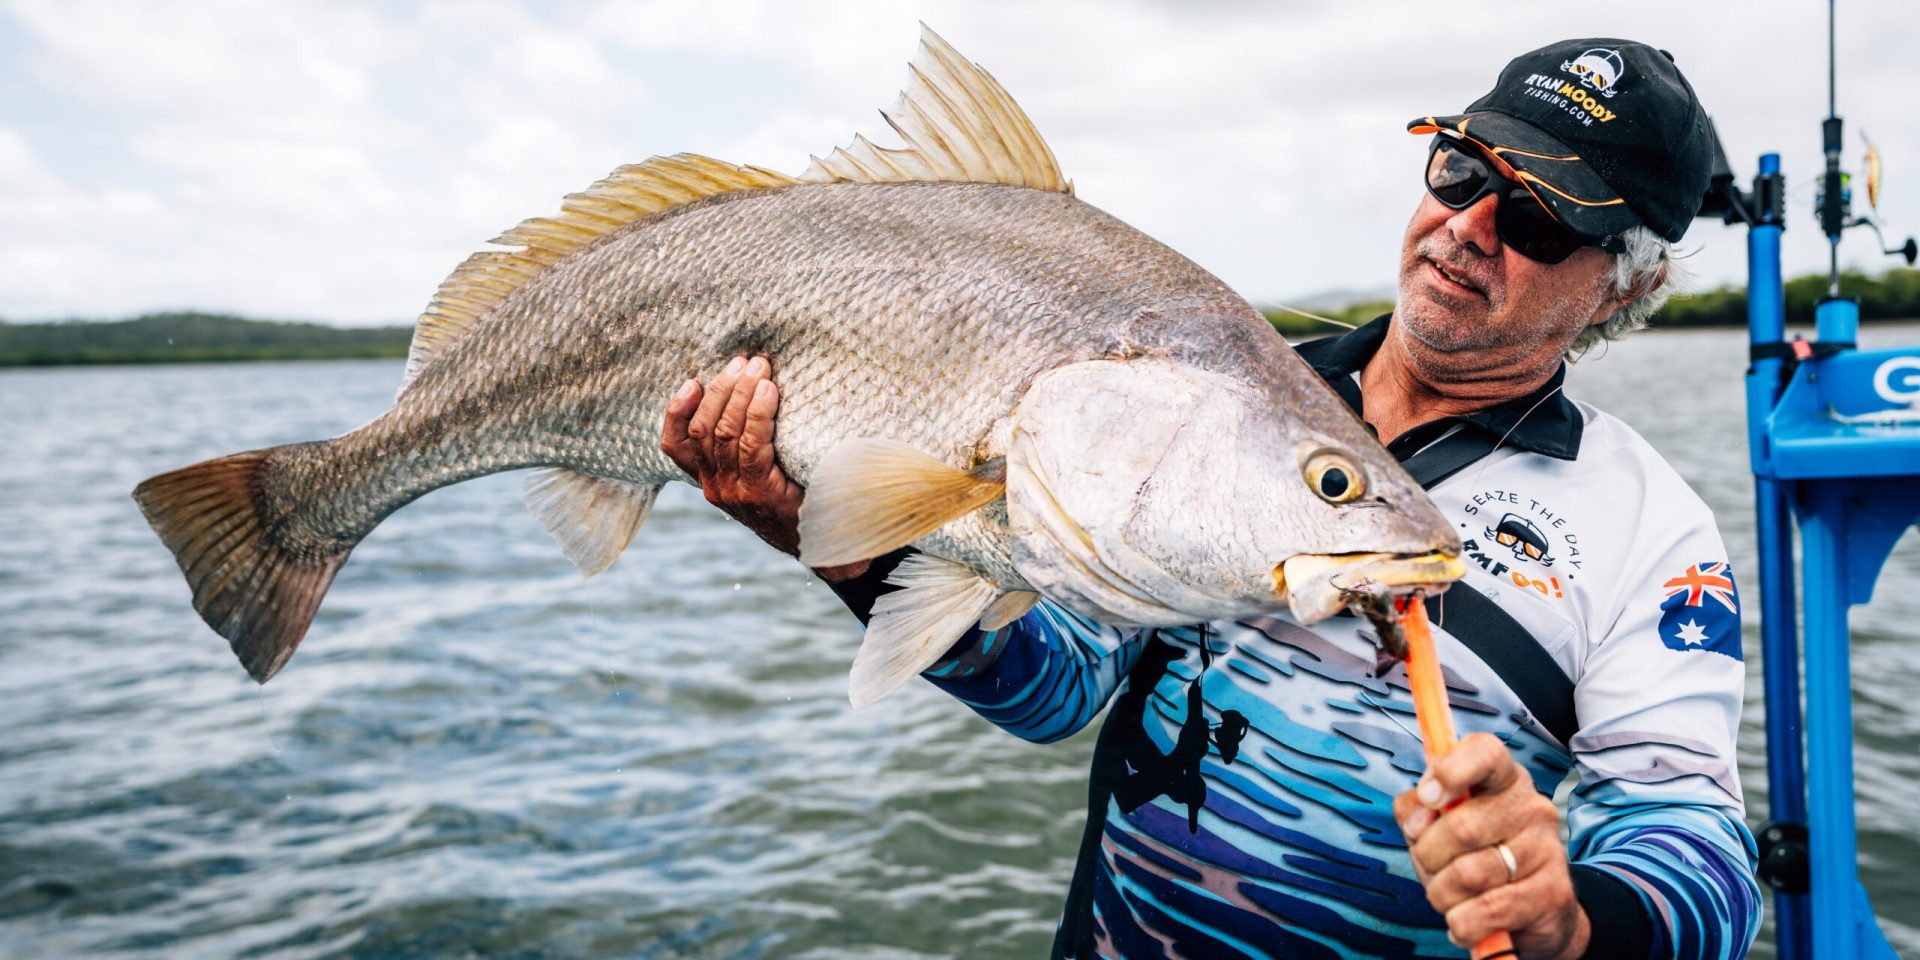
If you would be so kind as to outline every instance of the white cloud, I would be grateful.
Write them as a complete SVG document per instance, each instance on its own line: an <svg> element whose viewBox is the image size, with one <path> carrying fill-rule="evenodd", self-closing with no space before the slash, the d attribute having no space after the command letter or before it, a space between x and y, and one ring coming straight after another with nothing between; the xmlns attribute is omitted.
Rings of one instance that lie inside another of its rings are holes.
<svg viewBox="0 0 1920 960"><path fill-rule="evenodd" d="M1718 120L1737 168L1749 172L1758 149L1781 148L1796 189L1787 240L1790 272L1822 268L1826 249L1809 215L1824 97L1824 7L1780 0L1728 8L1619 0L1599 20L1521 15L1485 0L1448 5L1443 24L1428 9L1386 3L912 2L657 2L392 4L315 2L156 4L21 0L0 6L0 30L19 57L0 63L0 197L9 226L0 235L0 317L120 315L166 306L229 309L257 315L390 323L411 317L454 263L520 218L553 212L561 198L624 162L686 149L797 172L812 154L881 127L872 109L892 101L922 19L995 73L1033 115L1084 198L1166 241L1255 298L1291 297L1330 287L1388 286L1424 146L1400 127L1418 113L1458 109L1487 88L1506 58L1577 31L1636 36L1672 49ZM1852 130L1871 130L1889 159L1886 214L1910 231L1920 225L1920 138L1897 91L1920 86L1920 63L1906 54L1920 16L1911 3L1843 6L1841 100ZM1689 236L1707 281L1738 280L1743 270L1742 233L1703 223ZM1848 240L1848 260L1879 267L1865 240Z"/></svg>

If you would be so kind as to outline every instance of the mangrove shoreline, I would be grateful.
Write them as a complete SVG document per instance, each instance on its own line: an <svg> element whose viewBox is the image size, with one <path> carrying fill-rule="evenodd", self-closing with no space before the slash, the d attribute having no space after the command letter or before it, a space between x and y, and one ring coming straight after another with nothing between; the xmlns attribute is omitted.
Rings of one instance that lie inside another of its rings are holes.
<svg viewBox="0 0 1920 960"><path fill-rule="evenodd" d="M411 326L342 327L319 323L281 322L202 312L167 312L114 321L71 320L40 323L0 322L0 367L355 359L398 359L406 356L412 333ZM1920 317L1920 270L1899 268L1875 276L1851 271L1842 274L1842 291L1861 300L1862 321ZM1741 326L1746 323L1745 287L1723 287L1672 298L1651 321L1654 328ZM1805 275L1785 283L1786 313L1790 324L1810 324L1814 308L1826 291L1825 275ZM1326 323L1270 307L1262 312L1281 334L1297 338L1337 332ZM1316 313L1345 324L1359 325L1392 310L1391 301L1371 301Z"/></svg>

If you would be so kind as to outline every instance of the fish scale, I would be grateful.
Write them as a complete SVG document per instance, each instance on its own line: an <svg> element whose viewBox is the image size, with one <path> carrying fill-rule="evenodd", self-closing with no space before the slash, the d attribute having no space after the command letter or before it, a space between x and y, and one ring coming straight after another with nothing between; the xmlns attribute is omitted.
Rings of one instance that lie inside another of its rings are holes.
<svg viewBox="0 0 1920 960"><path fill-rule="evenodd" d="M559 217L530 219L499 238L522 249L476 254L445 281L418 327L405 381L392 409L346 436L220 458L150 479L134 495L194 587L196 607L263 683L287 661L345 556L380 520L430 490L490 473L534 468L527 501L583 573L605 570L639 528L661 484L686 479L660 448L668 400L686 379L709 380L734 356L768 355L780 386L778 464L809 492L801 513L802 560L817 565L850 562L910 543L922 552L895 576L906 588L882 600L854 666L853 700L865 703L917 671L981 618L1017 615L1042 594L1111 623L1176 624L1269 610L1290 596L1281 565L1303 555L1370 554L1375 576L1389 576L1395 557L1458 553L1453 533L1358 421L1245 300L1181 255L1074 196L1036 132L995 82L928 32L910 88L888 117L910 148L886 151L863 139L816 162L805 180L682 154L624 168L568 201ZM1336 461L1351 480L1316 493L1315 472ZM1002 171L1007 180L976 182L977 170ZM1445 564L1417 563L1423 583Z"/></svg>
<svg viewBox="0 0 1920 960"><path fill-rule="evenodd" d="M1117 348L1116 324L1144 342L1185 340L1134 321L1158 302L1198 300L1248 326L1265 324L1244 300L1167 248L1073 197L998 184L820 184L719 199L626 227L525 285L469 335L424 368L394 408L329 451L293 450L274 461L291 487L307 491L315 531L339 541L356 540L391 512L432 489L496 471L557 465L644 486L683 477L658 448L666 398L688 376L707 378L744 349L770 350L778 344L740 333L775 328L793 348L773 356L784 392L780 423L781 463L802 485L835 440L863 432L892 437L964 465L1028 380L1041 371ZM752 257L766 239L798 232L814 238L783 262ZM1151 264L1169 258L1186 269L1099 271L1099 264ZM741 289L780 311L748 312L731 293ZM884 419L845 398L886 396ZM953 559L982 561L978 545ZM1210 288L1210 299L1192 295L1195 284ZM947 538L975 542L976 530Z"/></svg>

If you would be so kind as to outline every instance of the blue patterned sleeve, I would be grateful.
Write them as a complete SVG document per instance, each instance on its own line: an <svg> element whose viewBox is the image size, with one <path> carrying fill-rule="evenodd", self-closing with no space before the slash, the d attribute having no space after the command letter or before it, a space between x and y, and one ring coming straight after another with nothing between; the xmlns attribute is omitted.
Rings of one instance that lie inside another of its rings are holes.
<svg viewBox="0 0 1920 960"><path fill-rule="evenodd" d="M1042 599L1027 615L994 632L974 631L923 676L997 726L1032 742L1049 743L1064 739L1081 729L1101 711L1136 661L1144 643L1144 633L1105 626Z"/></svg>
<svg viewBox="0 0 1920 960"><path fill-rule="evenodd" d="M1699 958L1745 958L1759 929L1761 909L1760 891L1753 875L1754 843L1744 824L1720 811L1709 810L1682 800L1669 804L1650 798L1628 804L1576 839L1572 854L1576 888L1594 923L1596 945L1604 934L1617 936L1625 932L1617 917L1621 910L1633 910L1650 919L1650 957ZM1589 949L1589 956L1617 954ZM1617 901L1620 908L1609 910L1603 905Z"/></svg>
<svg viewBox="0 0 1920 960"><path fill-rule="evenodd" d="M1643 936L1615 941L1614 951L1596 955L1627 955L1621 950L1683 960L1745 957L1757 933L1762 909L1754 841L1744 822L1744 806L1736 763L1736 741L1745 683L1737 594L1718 534L1705 525L1690 531L1670 531L1640 575L1626 580L1616 621L1589 654L1575 688L1580 730L1568 743L1580 779L1569 804L1570 853L1577 892L1594 923L1595 937L1622 938L1637 925Z"/></svg>

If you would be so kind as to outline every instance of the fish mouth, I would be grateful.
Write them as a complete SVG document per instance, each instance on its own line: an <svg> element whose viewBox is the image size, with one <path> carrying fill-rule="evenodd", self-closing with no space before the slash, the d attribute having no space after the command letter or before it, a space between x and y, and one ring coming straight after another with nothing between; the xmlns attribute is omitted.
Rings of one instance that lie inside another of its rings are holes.
<svg viewBox="0 0 1920 960"><path fill-rule="evenodd" d="M1456 552L1436 551L1417 554L1363 553L1327 555L1300 555L1289 559L1274 569L1275 589L1287 599L1291 613L1303 624L1313 624L1357 603L1373 604L1414 593L1438 594L1468 572L1463 558Z"/></svg>

